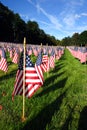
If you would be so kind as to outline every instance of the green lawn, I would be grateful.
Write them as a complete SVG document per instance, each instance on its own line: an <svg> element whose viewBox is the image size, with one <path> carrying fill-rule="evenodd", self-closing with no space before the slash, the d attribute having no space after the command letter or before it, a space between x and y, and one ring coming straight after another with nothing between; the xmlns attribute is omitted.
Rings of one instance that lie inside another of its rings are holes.
<svg viewBox="0 0 87 130"><path fill-rule="evenodd" d="M22 112L22 104L23 106L22 100L22 96L16 96L14 97L14 101L13 103L11 99L12 97L12 93L14 86L15 76L16 78L17 65L13 64L9 58L8 59L9 66L9 70L6 74L1 71L0 72L0 105L2 105L2 110L0 110L0 130L52 130L87 130L87 66L86 64L82 64L70 54L70 52L66 49L64 54L59 61L56 61L56 64L55 69L51 70L48 74L46 72L44 75L44 85L35 93L33 97L29 99L25 98L25 115L26 119L25 122L21 122ZM5 93L5 95L2 94Z"/></svg>

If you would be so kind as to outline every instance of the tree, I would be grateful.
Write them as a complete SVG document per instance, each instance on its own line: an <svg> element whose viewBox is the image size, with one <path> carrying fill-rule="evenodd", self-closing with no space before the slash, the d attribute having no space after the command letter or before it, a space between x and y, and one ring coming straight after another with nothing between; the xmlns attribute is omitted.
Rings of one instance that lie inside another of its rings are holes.
<svg viewBox="0 0 87 130"><path fill-rule="evenodd" d="M14 33L14 42L23 42L24 35L25 37L26 35L26 23L20 18L19 14L15 14L14 17L13 27Z"/></svg>
<svg viewBox="0 0 87 130"><path fill-rule="evenodd" d="M62 39L61 44L63 46L70 46L71 44L71 38L70 37L66 37Z"/></svg>
<svg viewBox="0 0 87 130"><path fill-rule="evenodd" d="M79 34L78 33L74 33L71 39L71 44L76 46L77 45L81 44L79 42Z"/></svg>
<svg viewBox="0 0 87 130"><path fill-rule="evenodd" d="M37 22L33 21L28 21L27 24L27 39L30 39L28 41L30 42L28 43L37 44L38 44L39 40L38 38L39 38L40 33L39 24L38 26Z"/></svg>
<svg viewBox="0 0 87 130"><path fill-rule="evenodd" d="M87 44L87 31L83 31L80 35L79 37L80 41L80 45L84 46L85 45Z"/></svg>
<svg viewBox="0 0 87 130"><path fill-rule="evenodd" d="M8 11L10 10L1 3L0 4L0 41L12 41L12 30L13 32L12 27L12 22L14 18L14 15L12 11Z"/></svg>

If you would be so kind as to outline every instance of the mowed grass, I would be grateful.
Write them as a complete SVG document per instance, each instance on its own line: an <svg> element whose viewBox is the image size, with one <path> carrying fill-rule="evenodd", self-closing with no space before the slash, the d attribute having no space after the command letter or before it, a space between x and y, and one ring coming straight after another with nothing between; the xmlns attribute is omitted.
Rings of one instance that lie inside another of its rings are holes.
<svg viewBox="0 0 87 130"><path fill-rule="evenodd" d="M5 74L4 72L0 71L0 105L2 105L2 110L0 110L0 130L52 130L87 130L87 65L85 64L81 64L78 60L73 57L67 49L66 48L63 56L62 56L60 60L55 62L55 67L52 71L52 68L49 73L45 73L44 76L44 85L34 94L32 98L29 99L25 98L25 114L26 120L23 122L21 121L23 105L22 96L16 96L14 97L14 101L12 101L12 92L14 88L14 84L17 70L17 65L16 65L12 63L10 57L9 59L9 55L6 56L8 57L9 71Z"/></svg>

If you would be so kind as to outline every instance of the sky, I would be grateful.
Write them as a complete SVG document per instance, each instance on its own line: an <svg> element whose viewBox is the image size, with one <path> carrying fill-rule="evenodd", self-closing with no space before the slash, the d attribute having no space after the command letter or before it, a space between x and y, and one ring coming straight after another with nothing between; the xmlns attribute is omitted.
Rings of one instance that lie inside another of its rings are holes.
<svg viewBox="0 0 87 130"><path fill-rule="evenodd" d="M36 21L38 24L40 29L44 30L45 33L51 35L51 36L55 36L55 38L60 40L64 38L70 36L71 38L74 33L79 33L79 34L84 31L87 30L87 0L0 0L2 4L4 4L6 6L15 13L18 13L23 20L27 23L27 21Z"/></svg>

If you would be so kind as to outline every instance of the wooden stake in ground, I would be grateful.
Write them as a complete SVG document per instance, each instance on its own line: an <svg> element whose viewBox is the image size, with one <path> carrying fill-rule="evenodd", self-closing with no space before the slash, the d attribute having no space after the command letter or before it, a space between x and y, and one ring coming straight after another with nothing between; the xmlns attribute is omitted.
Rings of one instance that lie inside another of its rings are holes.
<svg viewBox="0 0 87 130"><path fill-rule="evenodd" d="M49 75L49 56L47 51L48 58L47 67L47 78ZM46 47L48 50L48 44L47 42Z"/></svg>
<svg viewBox="0 0 87 130"><path fill-rule="evenodd" d="M24 36L24 55L23 64L24 62L23 67L23 109L22 120L24 123L25 119L25 72L26 60L26 38Z"/></svg>

